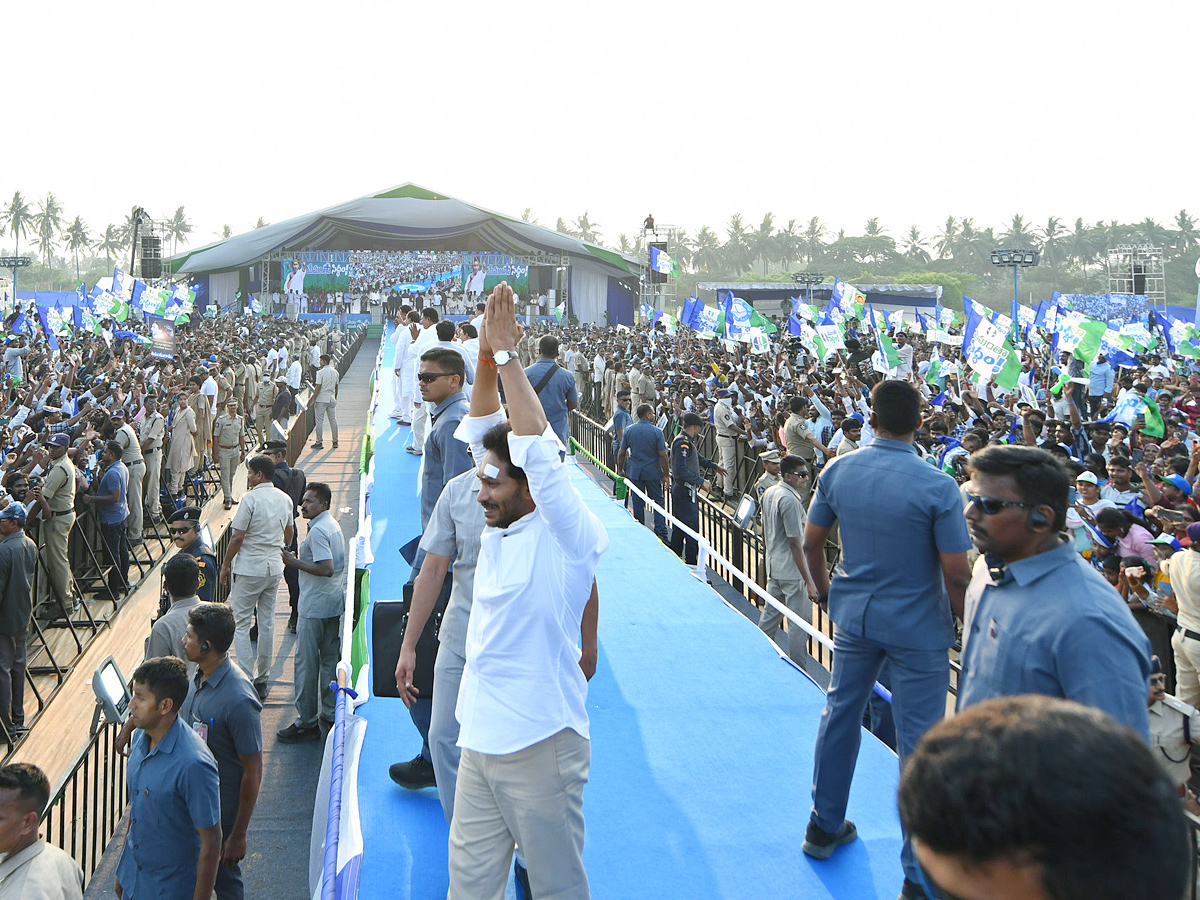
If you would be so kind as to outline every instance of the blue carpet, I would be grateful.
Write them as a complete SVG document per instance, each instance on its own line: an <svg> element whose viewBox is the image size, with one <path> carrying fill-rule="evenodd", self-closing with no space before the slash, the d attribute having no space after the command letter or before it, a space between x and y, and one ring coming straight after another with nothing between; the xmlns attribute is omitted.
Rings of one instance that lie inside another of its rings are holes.
<svg viewBox="0 0 1200 900"><path fill-rule="evenodd" d="M756 627L693 577L678 559L574 466L572 479L608 530L611 544L597 571L600 598L599 665L587 698L592 730L592 768L585 796L587 831L585 862L595 898L892 898L901 887L900 832L894 801L898 777L896 756L865 733L848 812L861 837L824 863L809 860L800 850L809 811L813 745L825 695L779 653ZM360 891L363 898L444 898L446 891L447 830L435 790L408 792L394 785L386 775L389 764L410 759L419 751L419 738L401 701L379 697L357 710L369 721L358 781L365 847ZM385 418L390 406L390 364L380 386L385 400L376 423L372 599L397 598L410 570L396 550L420 531L419 503L414 486L420 458L404 453L411 431Z"/></svg>

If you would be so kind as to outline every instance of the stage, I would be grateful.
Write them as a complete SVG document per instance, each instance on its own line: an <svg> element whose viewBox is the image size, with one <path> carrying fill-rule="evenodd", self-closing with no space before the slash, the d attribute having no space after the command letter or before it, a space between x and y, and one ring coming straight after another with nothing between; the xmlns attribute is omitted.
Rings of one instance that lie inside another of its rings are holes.
<svg viewBox="0 0 1200 900"><path fill-rule="evenodd" d="M598 671L589 686L592 750L590 781L584 792L587 829L585 857L593 897L732 898L772 896L815 898L892 898L901 888L900 829L894 803L899 771L894 753L865 733L848 813L861 836L826 862L812 861L800 851L809 812L813 746L824 699L823 691L787 660L753 624L697 579L648 529L642 528L568 457L573 483L607 528L611 545L597 569L600 602ZM360 897L441 898L447 893L447 827L434 788L410 793L389 781L387 766L416 756L421 742L402 702L374 697L356 710L368 720L358 779L364 845ZM410 570L397 550L421 530L416 482L420 458L404 452L412 433L385 417L391 406L391 345L385 345L378 387L382 399L374 423L375 474L372 495L372 600L397 599Z"/></svg>

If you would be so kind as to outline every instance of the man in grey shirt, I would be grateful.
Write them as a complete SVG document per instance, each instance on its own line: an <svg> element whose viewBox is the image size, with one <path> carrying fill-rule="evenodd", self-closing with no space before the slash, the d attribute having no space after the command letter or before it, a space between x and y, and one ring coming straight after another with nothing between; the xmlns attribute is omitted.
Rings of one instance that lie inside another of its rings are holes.
<svg viewBox="0 0 1200 900"><path fill-rule="evenodd" d="M21 335L10 341L4 352L3 360L6 374L13 377L15 381L24 378L24 358L29 355L30 349L26 346L27 340L25 336Z"/></svg>
<svg viewBox="0 0 1200 900"><path fill-rule="evenodd" d="M294 723L276 733L278 739L285 744L319 739L318 706L325 724L333 725L334 697L327 687L335 677L340 645L340 620L344 610L346 587L346 545L340 527L330 514L331 490L326 483L312 481L307 486L300 509L309 523L308 533L297 554L282 550L283 565L299 570L299 588L296 653L295 703L298 715Z"/></svg>
<svg viewBox="0 0 1200 900"><path fill-rule="evenodd" d="M188 613L202 602L198 595L200 569L196 558L181 551L165 563L162 570L164 583L171 598L171 605L167 612L155 621L146 643L145 658L149 659L166 656L173 656L185 661L189 680L196 672L196 663L188 661L184 652L183 643L188 624Z"/></svg>
<svg viewBox="0 0 1200 900"><path fill-rule="evenodd" d="M0 513L0 719L11 737L15 729L23 729L24 718L23 699L26 665L26 637L32 613L32 581L37 560L36 544L25 534L26 508L13 499Z"/></svg>

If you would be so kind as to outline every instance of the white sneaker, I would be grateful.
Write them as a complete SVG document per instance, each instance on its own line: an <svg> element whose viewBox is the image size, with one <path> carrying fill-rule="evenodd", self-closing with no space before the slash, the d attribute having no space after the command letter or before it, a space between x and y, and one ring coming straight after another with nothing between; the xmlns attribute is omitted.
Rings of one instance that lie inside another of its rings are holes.
<svg viewBox="0 0 1200 900"><path fill-rule="evenodd" d="M394 419L402 419L403 415L402 411L398 409L394 409L389 415L388 417Z"/></svg>

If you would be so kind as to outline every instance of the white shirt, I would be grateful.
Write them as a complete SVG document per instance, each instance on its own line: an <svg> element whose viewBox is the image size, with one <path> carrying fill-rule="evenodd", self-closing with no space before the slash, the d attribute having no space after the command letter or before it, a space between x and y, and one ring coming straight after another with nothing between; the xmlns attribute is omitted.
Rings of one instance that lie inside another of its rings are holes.
<svg viewBox="0 0 1200 900"><path fill-rule="evenodd" d="M312 345L310 349L310 364L314 367L319 367L321 354L319 345Z"/></svg>
<svg viewBox="0 0 1200 900"><path fill-rule="evenodd" d="M216 400L218 389L216 380L210 375L204 381L201 386L201 393L210 398L210 405L212 413L216 415Z"/></svg>
<svg viewBox="0 0 1200 900"><path fill-rule="evenodd" d="M593 370L592 379L593 383L602 383L605 369L605 363L603 358L598 352L593 361Z"/></svg>
<svg viewBox="0 0 1200 900"><path fill-rule="evenodd" d="M515 753L569 727L585 739L590 735L586 707L587 683L579 664L579 630L599 557L609 547L608 535L597 517L586 506L558 454L559 442L549 425L541 435L509 436L511 462L525 471L536 509L504 529L486 526L482 534L465 649L466 658L456 710L460 726L458 746L491 755ZM466 417L454 435L468 443L479 438L473 433L489 421Z"/></svg>
<svg viewBox="0 0 1200 900"><path fill-rule="evenodd" d="M301 384L302 372L302 368L299 359L295 359L291 364L288 369L286 377L289 387L294 391L299 390Z"/></svg>

